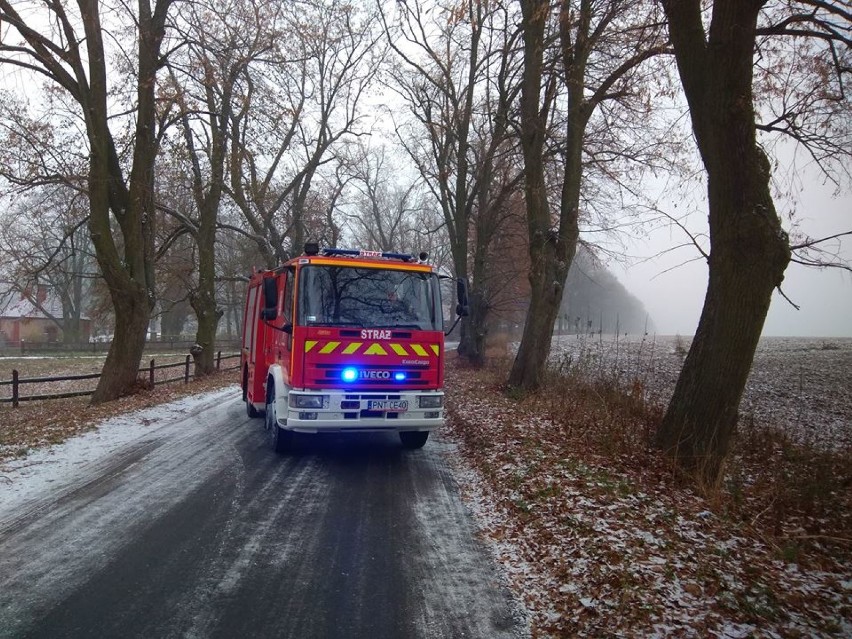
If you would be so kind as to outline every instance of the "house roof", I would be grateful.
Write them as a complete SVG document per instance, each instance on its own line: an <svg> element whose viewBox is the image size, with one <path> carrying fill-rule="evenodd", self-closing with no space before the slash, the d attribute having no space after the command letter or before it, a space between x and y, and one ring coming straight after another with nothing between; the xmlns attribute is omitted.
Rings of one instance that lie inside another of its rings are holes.
<svg viewBox="0 0 852 639"><path fill-rule="evenodd" d="M48 315L43 312L34 302L15 291L9 291L0 295L0 318L9 319L48 319ZM63 314L61 302L57 295L49 294L41 306L53 317L61 320ZM80 319L89 319L84 314Z"/></svg>

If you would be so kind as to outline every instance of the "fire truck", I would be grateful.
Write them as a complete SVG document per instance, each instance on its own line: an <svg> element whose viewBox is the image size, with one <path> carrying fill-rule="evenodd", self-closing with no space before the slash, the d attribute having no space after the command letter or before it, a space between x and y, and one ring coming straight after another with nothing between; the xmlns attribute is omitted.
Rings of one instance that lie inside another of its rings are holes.
<svg viewBox="0 0 852 639"><path fill-rule="evenodd" d="M430 432L442 425L444 413L444 324L439 277L423 252L417 257L406 254L331 248L320 250L318 244L308 243L303 254L274 269L253 272L248 283L241 350L242 392L249 417L265 416L265 427L271 448L281 454L292 448L293 433L396 431L404 448L422 448ZM467 283L457 279L457 319L467 314Z"/></svg>

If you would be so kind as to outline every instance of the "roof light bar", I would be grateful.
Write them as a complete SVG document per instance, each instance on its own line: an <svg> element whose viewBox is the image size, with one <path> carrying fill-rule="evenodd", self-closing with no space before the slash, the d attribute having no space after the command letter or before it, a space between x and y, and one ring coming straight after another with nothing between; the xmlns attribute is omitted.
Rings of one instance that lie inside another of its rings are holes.
<svg viewBox="0 0 852 639"><path fill-rule="evenodd" d="M321 254L327 256L340 256L367 257L389 259L396 259L408 262L415 261L415 257L409 254L391 252L371 251L355 249L325 248L321 250Z"/></svg>

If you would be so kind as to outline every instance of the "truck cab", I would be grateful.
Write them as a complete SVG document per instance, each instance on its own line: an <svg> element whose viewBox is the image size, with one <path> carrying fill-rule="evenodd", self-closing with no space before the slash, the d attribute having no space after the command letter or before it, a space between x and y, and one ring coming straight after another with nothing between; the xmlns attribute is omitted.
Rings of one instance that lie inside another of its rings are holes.
<svg viewBox="0 0 852 639"><path fill-rule="evenodd" d="M249 417L263 416L271 448L281 453L291 447L293 433L397 431L404 447L418 449L426 443L429 433L444 422L444 345L443 316L438 275L422 253L419 259L406 254L340 249L320 249L315 245L307 245L305 253L275 269L254 272L249 280L243 327L242 356L242 391ZM466 286L459 284L459 314L466 314Z"/></svg>

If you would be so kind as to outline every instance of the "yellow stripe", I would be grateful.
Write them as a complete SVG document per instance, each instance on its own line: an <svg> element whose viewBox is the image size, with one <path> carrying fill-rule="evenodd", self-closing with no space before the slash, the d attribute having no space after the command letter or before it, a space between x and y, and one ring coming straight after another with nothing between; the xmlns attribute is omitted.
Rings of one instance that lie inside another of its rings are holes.
<svg viewBox="0 0 852 639"><path fill-rule="evenodd" d="M352 342L344 349L342 353L347 355L355 353L361 347L363 343L359 342Z"/></svg>
<svg viewBox="0 0 852 639"><path fill-rule="evenodd" d="M320 351L321 354L328 354L333 353L336 348L340 345L340 342L334 341L329 341Z"/></svg>
<svg viewBox="0 0 852 639"><path fill-rule="evenodd" d="M437 357L439 354L439 346L436 344L432 344L431 347L432 350Z"/></svg>
<svg viewBox="0 0 852 639"><path fill-rule="evenodd" d="M401 344L391 343L390 346L397 355L403 356L407 356L409 354Z"/></svg>
<svg viewBox="0 0 852 639"><path fill-rule="evenodd" d="M305 351L306 353L311 351L311 350L318 342L314 340L306 340L305 343Z"/></svg>
<svg viewBox="0 0 852 639"><path fill-rule="evenodd" d="M428 356L427 355L427 353L425 349L420 345L416 344L412 344L411 347L414 352L418 355L422 357Z"/></svg>
<svg viewBox="0 0 852 639"><path fill-rule="evenodd" d="M367 349L364 353L364 355L387 355L387 353L382 346L378 343L372 343Z"/></svg>

